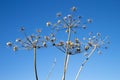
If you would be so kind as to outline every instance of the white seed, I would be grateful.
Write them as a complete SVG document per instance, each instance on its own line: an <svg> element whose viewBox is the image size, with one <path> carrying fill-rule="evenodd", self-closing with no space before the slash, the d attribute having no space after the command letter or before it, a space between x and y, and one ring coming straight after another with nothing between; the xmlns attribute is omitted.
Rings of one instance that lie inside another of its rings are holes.
<svg viewBox="0 0 120 80"><path fill-rule="evenodd" d="M49 38L48 36L44 36L44 37L48 42Z"/></svg>
<svg viewBox="0 0 120 80"><path fill-rule="evenodd" d="M79 43L79 39L77 38L75 38L75 42L78 43Z"/></svg>
<svg viewBox="0 0 120 80"><path fill-rule="evenodd" d="M24 27L22 27L21 26L20 31L24 31Z"/></svg>
<svg viewBox="0 0 120 80"><path fill-rule="evenodd" d="M97 36L93 36L93 39L97 38L95 37Z"/></svg>
<svg viewBox="0 0 120 80"><path fill-rule="evenodd" d="M56 23L60 24L61 22L61 20L57 20L59 21Z"/></svg>
<svg viewBox="0 0 120 80"><path fill-rule="evenodd" d="M47 47L46 42L43 42L43 46L46 47Z"/></svg>
<svg viewBox="0 0 120 80"><path fill-rule="evenodd" d="M16 47L15 45L13 48L13 51L17 51L18 49L17 45Z"/></svg>
<svg viewBox="0 0 120 80"><path fill-rule="evenodd" d="M81 27L84 29L86 29L86 26L84 25Z"/></svg>
<svg viewBox="0 0 120 80"><path fill-rule="evenodd" d="M68 18L72 18L72 14L71 16L69 13Z"/></svg>
<svg viewBox="0 0 120 80"><path fill-rule="evenodd" d="M70 31L67 29L66 32L67 33Z"/></svg>
<svg viewBox="0 0 120 80"><path fill-rule="evenodd" d="M16 42L20 42L22 40L18 38L17 40L16 38Z"/></svg>
<svg viewBox="0 0 120 80"><path fill-rule="evenodd" d="M89 46L85 46L85 47L86 52L89 48Z"/></svg>
<svg viewBox="0 0 120 80"><path fill-rule="evenodd" d="M90 23L93 21L91 19L87 19L87 22Z"/></svg>
<svg viewBox="0 0 120 80"><path fill-rule="evenodd" d="M80 44L79 43L75 43L75 47L80 47Z"/></svg>
<svg viewBox="0 0 120 80"><path fill-rule="evenodd" d="M56 14L57 17L60 17L61 15L60 11L59 13Z"/></svg>
<svg viewBox="0 0 120 80"><path fill-rule="evenodd" d="M51 38L52 37L56 36L54 34L50 34Z"/></svg>
<svg viewBox="0 0 120 80"><path fill-rule="evenodd" d="M59 43L59 46L63 46L64 44L63 40L62 42L61 40Z"/></svg>
<svg viewBox="0 0 120 80"><path fill-rule="evenodd" d="M12 42L8 42L5 44L9 47L13 46L12 45Z"/></svg>
<svg viewBox="0 0 120 80"><path fill-rule="evenodd" d="M71 9L72 11L76 11L77 9L74 5Z"/></svg>
<svg viewBox="0 0 120 80"><path fill-rule="evenodd" d="M102 34L98 33L97 32L97 36L100 36Z"/></svg>
<svg viewBox="0 0 120 80"><path fill-rule="evenodd" d="M75 50L79 53L82 51L80 50L82 49L78 48Z"/></svg>
<svg viewBox="0 0 120 80"><path fill-rule="evenodd" d="M66 20L67 20L67 19L66 15L63 19Z"/></svg>
<svg viewBox="0 0 120 80"><path fill-rule="evenodd" d="M83 40L86 40L85 36L84 38L83 36Z"/></svg>
<svg viewBox="0 0 120 80"><path fill-rule="evenodd" d="M51 22L47 22L46 25L47 26L51 26Z"/></svg>
<svg viewBox="0 0 120 80"><path fill-rule="evenodd" d="M54 36L51 40L51 42L54 42L56 39Z"/></svg>
<svg viewBox="0 0 120 80"><path fill-rule="evenodd" d="M88 40L93 40L90 38L88 38Z"/></svg>

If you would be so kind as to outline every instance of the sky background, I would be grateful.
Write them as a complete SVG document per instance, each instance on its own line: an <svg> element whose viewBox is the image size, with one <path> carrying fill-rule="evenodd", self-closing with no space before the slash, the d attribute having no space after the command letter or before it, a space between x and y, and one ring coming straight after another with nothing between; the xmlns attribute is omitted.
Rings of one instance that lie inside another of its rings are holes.
<svg viewBox="0 0 120 80"><path fill-rule="evenodd" d="M21 26L25 26L26 32L30 33L34 33L36 29L40 28L42 31L43 29L42 34L48 34L51 32L49 28L46 27L45 23L48 21L55 22L56 18L56 13L58 12L62 12L64 16L65 15L69 13L72 6L76 6L78 10L77 14L84 16L84 19L91 18L93 19L93 23L88 25L89 27L85 30L80 30L80 33L84 31L84 35L88 35L87 33L91 31L95 32L101 32L103 37L104 36L109 35L111 44L109 45L109 49L105 51L103 49L103 54L101 55L95 53L91 58L84 68L79 78L79 80L109 80L120 79L120 35L119 37L120 31L120 1L118 0L0 0L0 80L35 80L33 62L33 50L28 51L22 50L15 52L10 48L6 47L6 42L11 41L15 41L15 39L19 37L23 38L22 34L18 31ZM55 58L57 59L57 63L53 73L50 78L49 80L61 80L62 75L63 71L64 57L65 55L54 47L50 47L46 49L41 49L37 50L37 61L38 75L40 80L45 80L45 78ZM81 55L79 54L80 55L71 56L66 77L66 80L74 80L76 73L79 68L82 54ZM62 36L62 35L67 33L61 32L57 35L60 38L65 38L66 35ZM82 36L82 34L77 34L77 36Z"/></svg>

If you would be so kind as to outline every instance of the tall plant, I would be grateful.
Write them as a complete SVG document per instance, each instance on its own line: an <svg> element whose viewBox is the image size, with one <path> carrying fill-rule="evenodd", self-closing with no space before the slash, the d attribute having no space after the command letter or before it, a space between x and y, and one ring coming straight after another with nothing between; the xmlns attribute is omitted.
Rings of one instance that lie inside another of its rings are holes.
<svg viewBox="0 0 120 80"><path fill-rule="evenodd" d="M41 32L41 30L39 29L37 29L36 33L37 31L36 35L33 34L28 36L25 31L24 27L21 27L20 31L22 32L25 38L23 40L19 38L16 39L16 42L12 43L13 42L8 42L5 44L9 47L13 47L13 50L16 51L22 49L29 50L33 50L34 52L33 51L34 55L34 67L35 79L38 80L37 65L36 59L37 51L36 50L38 49L47 47L46 43L46 39L45 41L43 37L42 39Z"/></svg>
<svg viewBox="0 0 120 80"><path fill-rule="evenodd" d="M71 9L71 14L69 14L66 16L62 17L62 14L61 13L57 13L57 15L58 21L56 23L52 24L52 22L48 22L45 24L49 27L52 27L50 28L54 31L52 32L57 31L57 32L60 31L65 30L65 31L67 34L67 41L59 41L57 44L55 41L56 39L52 42L53 46L54 46L64 53L65 53L64 66L63 74L62 79L63 80L67 79L66 78L66 73L67 69L70 56L73 55L81 53L86 53L87 51L87 54L85 54L86 59L83 62L76 76L75 80L78 80L78 78L83 67L88 60L95 51L95 50L99 50L97 49L102 47L102 45L106 45L104 43L104 40L101 38L100 33L97 33L97 36L92 36L92 33L90 33L90 37L89 39L85 38L83 38L83 42L81 41L77 38L73 39L75 40L73 42L71 38L72 35L70 34L77 34L77 29L85 29L87 28L86 24L89 23L93 22L92 21L91 19L86 19L88 20L84 23L81 22L82 16L78 15L76 17L75 13L77 10L77 9L74 5ZM98 51L99 53L101 52L99 51ZM107 48L106 46L105 49Z"/></svg>

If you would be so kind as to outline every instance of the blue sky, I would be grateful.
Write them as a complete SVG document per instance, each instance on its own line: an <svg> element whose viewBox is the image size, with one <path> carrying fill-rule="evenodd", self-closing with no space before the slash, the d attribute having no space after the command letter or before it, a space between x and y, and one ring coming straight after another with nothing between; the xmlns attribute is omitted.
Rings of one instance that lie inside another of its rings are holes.
<svg viewBox="0 0 120 80"><path fill-rule="evenodd" d="M23 38L21 33L19 31L19 27L21 26L25 26L27 32L30 33L34 33L35 30L39 28L43 30L42 34L47 34L51 31L45 25L46 22L49 21L55 22L56 18L56 13L61 11L64 15L65 14L69 13L69 9L73 6L76 6L78 9L78 13L86 18L91 18L93 19L93 23L89 25L88 30L86 30L86 36L88 31L99 32L101 32L103 36L108 35L110 36L110 39L111 43L108 50L104 51L102 55L94 54L84 68L80 76L79 80L109 80L120 79L120 75L119 77L120 71L120 50L119 52L120 46L119 48L120 42L119 44L120 38L119 36L120 32L119 24L120 22L120 4L119 6L120 1L118 0L65 0L15 0L0 0L0 80L33 80L35 79L34 75L33 62L33 50L29 51L21 50L22 51L13 52L11 48L6 47L6 42L9 41L14 41L16 38L21 37ZM51 47L50 48L37 50L37 60L38 74L40 78L40 80L45 80L45 78L50 68L55 57L56 57L57 61L57 64L55 68L54 72L51 77L50 80L61 80L61 77L63 72L63 68L64 54L55 48ZM74 55L76 56L71 56L66 79L69 80L74 80L75 76L76 73L80 65L81 57L81 55ZM62 36L61 32L58 36Z"/></svg>

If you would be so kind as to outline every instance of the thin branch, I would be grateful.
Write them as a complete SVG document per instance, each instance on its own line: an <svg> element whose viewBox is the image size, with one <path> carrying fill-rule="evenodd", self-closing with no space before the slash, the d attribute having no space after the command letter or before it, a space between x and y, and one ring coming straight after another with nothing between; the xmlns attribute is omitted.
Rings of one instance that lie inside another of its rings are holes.
<svg viewBox="0 0 120 80"><path fill-rule="evenodd" d="M55 47L64 53L66 52L60 48L56 46Z"/></svg>
<svg viewBox="0 0 120 80"><path fill-rule="evenodd" d="M78 79L82 70L84 66L92 55L96 49L96 44L88 56L83 62L80 67L75 79L75 80L79 80Z"/></svg>
<svg viewBox="0 0 120 80"><path fill-rule="evenodd" d="M51 75L55 67L56 63L56 57L55 59L49 72L46 78L46 80L49 80L49 78Z"/></svg>

